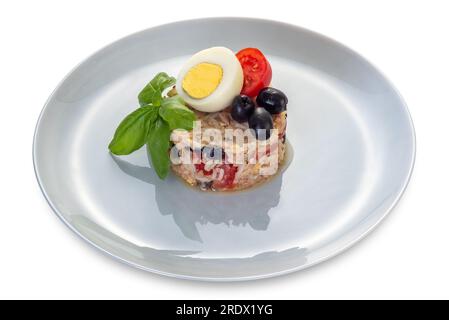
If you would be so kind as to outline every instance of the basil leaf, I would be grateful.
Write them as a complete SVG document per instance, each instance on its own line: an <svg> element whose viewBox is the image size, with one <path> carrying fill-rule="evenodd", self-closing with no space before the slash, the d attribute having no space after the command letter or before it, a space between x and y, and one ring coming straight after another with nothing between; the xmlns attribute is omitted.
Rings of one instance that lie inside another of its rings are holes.
<svg viewBox="0 0 449 320"><path fill-rule="evenodd" d="M160 72L145 86L143 90L139 93L138 98L140 105L143 106L148 104L152 104L154 106L160 106L162 101L162 92L169 87L174 85L177 80L173 77L168 76L165 72Z"/></svg>
<svg viewBox="0 0 449 320"><path fill-rule="evenodd" d="M171 132L169 126L163 119L159 117L153 124L148 135L147 144L147 154L151 160L152 166L156 172L160 179L164 179L168 174L170 166L169 150L170 144L170 134Z"/></svg>
<svg viewBox="0 0 449 320"><path fill-rule="evenodd" d="M196 119L195 113L186 106L182 98L178 96L174 96L169 98L165 98L162 102L162 104L159 110L159 115L168 123L171 130L178 129L193 130L193 124Z"/></svg>
<svg viewBox="0 0 449 320"><path fill-rule="evenodd" d="M111 152L116 155L127 155L140 148L145 144L148 133L151 123L154 123L158 116L158 108L151 106L145 106L136 110L124 118L124 119L119 125L114 134L114 136L108 147Z"/></svg>

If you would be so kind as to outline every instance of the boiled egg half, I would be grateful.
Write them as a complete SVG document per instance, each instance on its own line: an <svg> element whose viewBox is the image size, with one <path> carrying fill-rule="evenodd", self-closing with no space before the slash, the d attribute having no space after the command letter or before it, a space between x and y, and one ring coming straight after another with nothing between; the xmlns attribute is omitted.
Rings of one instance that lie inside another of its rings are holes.
<svg viewBox="0 0 449 320"><path fill-rule="evenodd" d="M177 92L185 101L190 106L198 111L207 112L215 112L220 111L231 105L232 100L240 93L243 85L243 72L240 64L233 51L224 47L213 47L201 51L193 55L186 63L181 70L178 76L176 86Z"/></svg>

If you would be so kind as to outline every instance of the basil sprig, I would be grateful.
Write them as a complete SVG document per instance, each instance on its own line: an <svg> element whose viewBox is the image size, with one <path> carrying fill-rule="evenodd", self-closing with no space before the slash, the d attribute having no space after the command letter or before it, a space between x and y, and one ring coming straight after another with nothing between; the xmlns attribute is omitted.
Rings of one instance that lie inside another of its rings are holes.
<svg viewBox="0 0 449 320"><path fill-rule="evenodd" d="M162 102L162 92L166 89L172 86L176 83L176 79L167 75L166 73L160 72L145 86L143 90L139 93L138 98L140 106L151 104L154 106L160 106Z"/></svg>
<svg viewBox="0 0 449 320"><path fill-rule="evenodd" d="M147 153L152 163L154 168L161 179L164 179L168 174L170 166L170 162L168 150L170 146L170 129L168 124L164 120L159 117L153 124L148 136L147 143Z"/></svg>
<svg viewBox="0 0 449 320"><path fill-rule="evenodd" d="M165 73L161 72L156 75L144 88L138 95L138 99L141 107L132 112L122 120L115 132L112 140L109 145L110 152L116 155L127 155L139 149L146 143L147 148L147 152L152 165L159 178L163 179L168 175L170 166L169 149L171 145L170 136L172 130L179 129L192 130L193 124L196 119L195 113L186 106L182 98L178 96L168 97L163 96L164 91L175 84L176 80Z"/></svg>
<svg viewBox="0 0 449 320"><path fill-rule="evenodd" d="M141 148L147 141L148 134L152 123L154 123L158 117L158 108L148 105L140 108L134 111L124 118L116 130L113 138L109 145L109 150L116 155L127 155Z"/></svg>
<svg viewBox="0 0 449 320"><path fill-rule="evenodd" d="M180 96L177 95L172 97L164 99L159 110L159 115L168 123L171 130L178 129L176 128L184 129L189 131L193 129L193 124L196 119L195 113L192 112L185 104L183 100Z"/></svg>

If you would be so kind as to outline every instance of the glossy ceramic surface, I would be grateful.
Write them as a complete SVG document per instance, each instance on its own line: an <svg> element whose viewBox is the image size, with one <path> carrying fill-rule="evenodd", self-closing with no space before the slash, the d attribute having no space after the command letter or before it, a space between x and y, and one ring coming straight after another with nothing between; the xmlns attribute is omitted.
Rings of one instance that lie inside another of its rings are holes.
<svg viewBox="0 0 449 320"><path fill-rule="evenodd" d="M44 194L52 208L67 225L83 238L101 250L131 265L157 273L191 279L214 280L247 280L278 275L311 266L340 252L364 236L391 210L406 187L413 167L415 148L414 129L405 104L391 84L367 61L351 50L327 38L295 26L271 21L240 18L217 18L180 22L149 29L124 38L97 52L72 71L62 82L49 99L38 121L33 150L36 174ZM196 51L216 45L226 46L236 51L244 47L258 47L269 57L273 71L273 85L286 93L289 98L287 136L290 144L289 159L282 172L270 182L249 191L223 194L205 193L187 187L172 175L165 181L159 180L148 164L144 149L125 157L115 157L108 154L107 146L117 125L124 116L138 106L137 94L156 72L163 71L176 76L184 61Z"/></svg>

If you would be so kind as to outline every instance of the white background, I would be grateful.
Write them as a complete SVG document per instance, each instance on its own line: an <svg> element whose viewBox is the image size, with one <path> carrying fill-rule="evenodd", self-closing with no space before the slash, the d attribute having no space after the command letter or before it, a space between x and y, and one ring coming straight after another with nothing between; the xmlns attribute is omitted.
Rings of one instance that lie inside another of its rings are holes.
<svg viewBox="0 0 449 320"><path fill-rule="evenodd" d="M449 298L449 100L449 7L446 1L355 1L258 1L242 0L126 1L8 1L0 4L0 195L1 202L0 239L0 298L96 298L197 299L252 298L256 299L347 298ZM244 283L205 283L171 279L135 270L101 254L74 235L51 211L40 192L33 171L31 150L34 127L40 111L46 99L57 84L73 66L101 47L130 33L167 22L208 16L248 16L273 19L293 23L329 36L356 50L381 69L397 87L406 100L415 123L417 135L417 156L415 168L409 187L397 208L376 230L360 243L340 256L313 268L283 277Z"/></svg>

